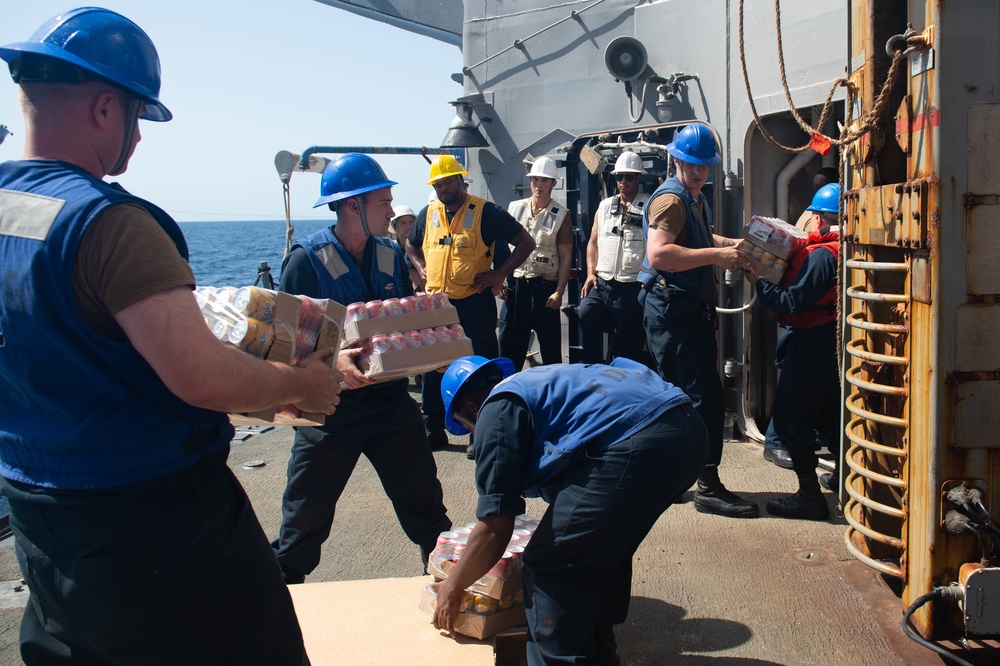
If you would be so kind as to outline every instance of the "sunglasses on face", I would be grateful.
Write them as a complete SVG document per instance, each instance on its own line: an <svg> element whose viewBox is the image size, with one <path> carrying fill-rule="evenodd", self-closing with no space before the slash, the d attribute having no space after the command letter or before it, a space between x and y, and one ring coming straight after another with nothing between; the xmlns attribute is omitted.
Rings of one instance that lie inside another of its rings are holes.
<svg viewBox="0 0 1000 666"><path fill-rule="evenodd" d="M636 174L616 174L615 177L617 181L622 181L631 183L637 179Z"/></svg>

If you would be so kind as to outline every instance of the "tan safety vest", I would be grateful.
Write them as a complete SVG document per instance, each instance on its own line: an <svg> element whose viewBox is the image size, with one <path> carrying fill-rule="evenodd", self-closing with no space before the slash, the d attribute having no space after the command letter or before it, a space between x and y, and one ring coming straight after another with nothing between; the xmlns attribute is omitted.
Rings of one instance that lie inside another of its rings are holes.
<svg viewBox="0 0 1000 666"><path fill-rule="evenodd" d="M428 205L423 245L427 281L425 289L429 293L443 292L450 298L463 299L479 292L472 286L476 275L490 270L493 251L483 241L481 231L483 208L487 200L467 194L465 201L456 212L449 224L444 205L436 200Z"/></svg>
<svg viewBox="0 0 1000 666"><path fill-rule="evenodd" d="M524 263L513 272L514 278L530 278L541 277L547 280L556 280L558 276L559 262L557 246L557 236L560 228L567 216L567 209L553 201L536 216L531 217L531 198L510 202L508 211L534 239L536 248Z"/></svg>
<svg viewBox="0 0 1000 666"><path fill-rule="evenodd" d="M600 203L597 214L598 234L598 259L595 273L604 280L615 280L621 282L636 282L645 254L642 220L644 209L650 198L650 194L638 193L630 206L619 203L617 212L613 212L614 205L619 202L618 195L605 199ZM631 212L630 216L626 218L625 212ZM630 222L623 225L623 220Z"/></svg>

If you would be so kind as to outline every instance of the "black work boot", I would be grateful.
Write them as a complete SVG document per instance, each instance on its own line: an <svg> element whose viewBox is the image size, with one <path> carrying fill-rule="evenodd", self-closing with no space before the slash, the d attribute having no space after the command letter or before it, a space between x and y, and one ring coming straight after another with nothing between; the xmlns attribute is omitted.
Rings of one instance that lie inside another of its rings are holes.
<svg viewBox="0 0 1000 666"><path fill-rule="evenodd" d="M799 491L787 497L768 501L766 507L769 514L774 516L787 518L811 520L825 520L829 518L829 509L825 499L822 494L815 470L818 459L813 451L803 450L797 447L790 447L794 467L799 483Z"/></svg>
<svg viewBox="0 0 1000 666"><path fill-rule="evenodd" d="M741 498L725 488L718 475L718 468L713 466L705 468L698 480L694 502L696 511L729 517L744 518L758 517L759 513L757 505Z"/></svg>
<svg viewBox="0 0 1000 666"><path fill-rule="evenodd" d="M823 495L817 491L815 495L805 493L801 490L791 495L783 498L768 501L766 507L769 514L778 517L809 520L825 520L829 518L829 509Z"/></svg>

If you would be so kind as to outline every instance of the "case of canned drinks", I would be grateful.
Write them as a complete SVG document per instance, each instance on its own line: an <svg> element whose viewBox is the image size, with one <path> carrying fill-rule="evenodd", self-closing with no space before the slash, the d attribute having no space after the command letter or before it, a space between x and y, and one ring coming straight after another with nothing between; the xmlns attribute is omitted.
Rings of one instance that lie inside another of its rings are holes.
<svg viewBox="0 0 1000 666"><path fill-rule="evenodd" d="M263 359L295 365L318 348L340 348L346 308L333 301L289 294L256 287L199 287L194 293L209 329L222 342ZM231 421L237 424L317 425L324 422L325 416L321 414L302 414L293 409L279 412L273 408L248 414L231 414Z"/></svg>

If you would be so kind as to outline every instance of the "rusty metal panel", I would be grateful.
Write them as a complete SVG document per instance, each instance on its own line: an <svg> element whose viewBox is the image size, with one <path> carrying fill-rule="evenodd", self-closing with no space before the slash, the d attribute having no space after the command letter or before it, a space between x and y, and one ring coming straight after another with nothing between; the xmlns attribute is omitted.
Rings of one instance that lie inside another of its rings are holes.
<svg viewBox="0 0 1000 666"><path fill-rule="evenodd" d="M967 205L972 206L968 212L967 289L969 293L978 295L989 294L1000 294L1000 230L1000 205L975 205L971 202Z"/></svg>
<svg viewBox="0 0 1000 666"><path fill-rule="evenodd" d="M996 409L1000 402L1000 381L961 381L954 386L953 415L953 445L959 448L1000 448L1000 409Z"/></svg>
<svg viewBox="0 0 1000 666"><path fill-rule="evenodd" d="M911 260L910 283L910 295L913 300L923 304L931 304L933 300L932 284L932 265L928 253L924 251L914 253Z"/></svg>
<svg viewBox="0 0 1000 666"><path fill-rule="evenodd" d="M970 193L977 195L1000 193L1000 153L997 149L997 140L1000 135L1000 104L974 104L969 106L969 137L968 176Z"/></svg>
<svg viewBox="0 0 1000 666"><path fill-rule="evenodd" d="M956 364L955 369L959 372L994 371L1000 370L1000 307L990 304L967 304L957 308L955 344Z"/></svg>

